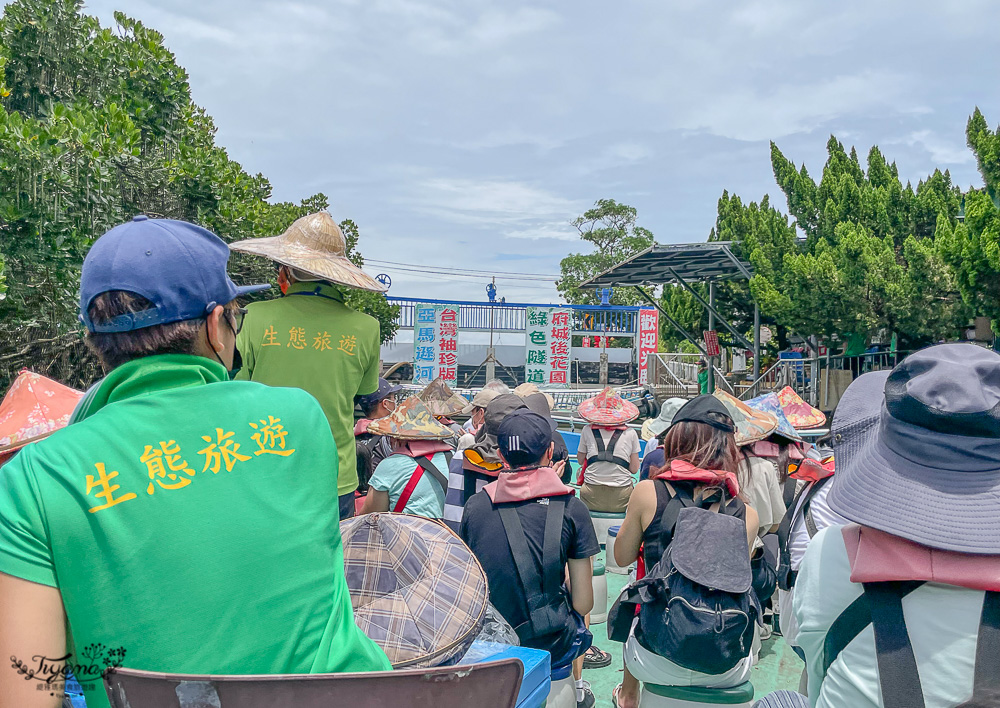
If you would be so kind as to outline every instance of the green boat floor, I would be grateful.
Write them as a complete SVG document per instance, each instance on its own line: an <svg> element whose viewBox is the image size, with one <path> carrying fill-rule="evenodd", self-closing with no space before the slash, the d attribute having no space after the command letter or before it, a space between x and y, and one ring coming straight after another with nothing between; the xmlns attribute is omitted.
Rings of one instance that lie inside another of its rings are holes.
<svg viewBox="0 0 1000 708"><path fill-rule="evenodd" d="M797 690L804 663L777 634L763 642L758 662L751 672L751 681L755 689L755 700L776 690L784 689ZM621 681L623 666L622 644L607 639L607 624L592 626L595 644L603 650L611 653L613 660L608 668L584 670L583 678L590 683L596 699L596 708L612 708L611 694L614 688ZM606 573L609 608L628 581L628 575ZM604 558L603 550L599 557Z"/></svg>

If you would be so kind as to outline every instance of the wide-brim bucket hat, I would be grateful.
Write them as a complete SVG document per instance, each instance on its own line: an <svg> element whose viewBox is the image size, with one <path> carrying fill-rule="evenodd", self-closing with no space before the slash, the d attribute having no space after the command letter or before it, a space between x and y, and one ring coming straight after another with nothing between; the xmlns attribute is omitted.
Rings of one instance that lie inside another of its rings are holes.
<svg viewBox="0 0 1000 708"><path fill-rule="evenodd" d="M400 440L445 440L454 436L454 431L438 422L433 415L418 397L411 396L397 406L390 415L373 421L368 426L367 431L372 434L383 435Z"/></svg>
<svg viewBox="0 0 1000 708"><path fill-rule="evenodd" d="M442 378L438 377L432 381L417 395L431 413L436 416L450 417L462 412L469 403L467 399L455 393Z"/></svg>
<svg viewBox="0 0 1000 708"><path fill-rule="evenodd" d="M242 240L229 245L232 250L264 256L276 262L308 273L316 278L352 288L384 293L388 288L378 282L346 257L347 247L346 240L339 226L325 210L299 218L283 233L277 236Z"/></svg>
<svg viewBox="0 0 1000 708"><path fill-rule="evenodd" d="M423 517L401 514L375 513L340 522L343 545L344 570L357 626L384 651L394 668L451 665L462 658L481 630L487 614L489 595L487 576L475 555L459 538L438 522Z"/></svg>
<svg viewBox="0 0 1000 708"><path fill-rule="evenodd" d="M747 405L756 410L767 413L775 417L778 422L778 426L771 436L778 436L794 442L803 442L803 438L799 434L789 420L781 406L777 393L772 392L746 401Z"/></svg>
<svg viewBox="0 0 1000 708"><path fill-rule="evenodd" d="M972 344L957 343L934 346L911 355L890 372L875 372L862 375L849 385L836 410L832 428L837 471L827 500L832 510L852 521L936 549L975 554L1000 555L1000 355Z"/></svg>
<svg viewBox="0 0 1000 708"><path fill-rule="evenodd" d="M591 423L604 426L614 426L626 424L638 417L639 413L637 406L619 395L609 385L598 394L581 402L578 406L578 412L581 417Z"/></svg>
<svg viewBox="0 0 1000 708"><path fill-rule="evenodd" d="M676 397L666 399L661 405L659 413L655 418L650 418L643 423L640 434L643 440L650 440L660 435L669 428L675 414L688 400Z"/></svg>
<svg viewBox="0 0 1000 708"><path fill-rule="evenodd" d="M754 409L744 402L721 390L716 390L712 395L722 402L728 411L736 427L735 438L737 446L748 445L766 438L776 430L778 423L775 417L765 412Z"/></svg>
<svg viewBox="0 0 1000 708"><path fill-rule="evenodd" d="M787 386L777 393L781 407L792 426L797 429L807 429L819 427L826 423L826 414L805 402L791 387Z"/></svg>

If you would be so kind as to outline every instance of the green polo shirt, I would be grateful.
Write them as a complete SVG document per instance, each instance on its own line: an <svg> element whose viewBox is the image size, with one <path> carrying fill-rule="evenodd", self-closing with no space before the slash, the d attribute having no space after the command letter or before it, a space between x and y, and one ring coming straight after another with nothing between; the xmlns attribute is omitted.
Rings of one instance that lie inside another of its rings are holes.
<svg viewBox="0 0 1000 708"><path fill-rule="evenodd" d="M88 415L44 440L28 446L0 470L0 572L59 589L66 612L73 663L87 666L78 673L90 708L108 707L99 672L109 664L154 671L199 674L278 674L389 670L385 654L356 627L345 577L337 510L338 489L329 475L328 459L336 453L326 420L315 400L300 390L272 388L249 382L230 382L222 365L197 356L165 355L136 360L115 369L86 401ZM17 657L30 665L33 657Z"/></svg>
<svg viewBox="0 0 1000 708"><path fill-rule="evenodd" d="M342 291L334 286L305 282L291 285L286 296L274 300L250 304L237 343L244 365L235 379L255 381L273 386L300 388L312 394L319 402L327 418L339 451L339 489L341 496L357 489L356 451L353 437L355 397L377 391L380 362L380 333L378 321L345 305ZM331 461L330 468L337 470L337 461Z"/></svg>

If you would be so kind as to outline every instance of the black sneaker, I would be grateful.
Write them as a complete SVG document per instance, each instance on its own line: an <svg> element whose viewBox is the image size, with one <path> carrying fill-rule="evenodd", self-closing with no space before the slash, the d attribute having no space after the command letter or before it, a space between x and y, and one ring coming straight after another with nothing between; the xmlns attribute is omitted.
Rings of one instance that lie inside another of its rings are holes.
<svg viewBox="0 0 1000 708"><path fill-rule="evenodd" d="M581 701L577 701L577 708L594 708L596 703L596 699L590 687L589 682L584 681L584 699Z"/></svg>

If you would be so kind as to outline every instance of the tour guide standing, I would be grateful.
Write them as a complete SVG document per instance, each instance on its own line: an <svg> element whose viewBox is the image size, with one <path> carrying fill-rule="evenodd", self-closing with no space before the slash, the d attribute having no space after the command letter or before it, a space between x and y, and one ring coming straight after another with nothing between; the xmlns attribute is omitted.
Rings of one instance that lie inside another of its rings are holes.
<svg viewBox="0 0 1000 708"><path fill-rule="evenodd" d="M189 223L138 217L105 233L92 247L81 269L81 318L88 330L87 341L110 373L82 399L69 426L26 448L0 471L0 652L30 669L43 660L59 669L69 665L84 686L88 707L109 706L99 672L109 666L194 674L296 674L390 669L386 656L355 626L344 570L341 538L334 510L338 492L327 468L335 447L320 405L303 391L228 380L241 318L234 298L268 286L236 287L226 274L229 249L216 235ZM38 691L45 675L30 681L11 667L0 671L0 708L58 706L60 685Z"/></svg>
<svg viewBox="0 0 1000 708"><path fill-rule="evenodd" d="M354 493L358 486L355 444L353 438L355 397L374 393L378 388L380 353L380 333L378 321L345 305L343 287L382 292L386 289L346 258L346 242L340 229L328 213L320 212L297 219L281 236L240 241L229 246L234 250L263 255L280 264L278 280L285 298L249 304L245 326L236 343L243 359L243 367L235 378L277 386L302 388L312 394L322 405L336 442L339 461L339 474L336 459L331 463L339 481L341 520L354 516Z"/></svg>

